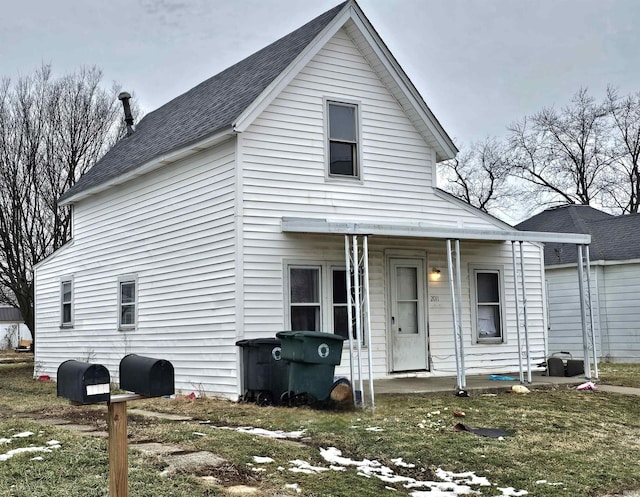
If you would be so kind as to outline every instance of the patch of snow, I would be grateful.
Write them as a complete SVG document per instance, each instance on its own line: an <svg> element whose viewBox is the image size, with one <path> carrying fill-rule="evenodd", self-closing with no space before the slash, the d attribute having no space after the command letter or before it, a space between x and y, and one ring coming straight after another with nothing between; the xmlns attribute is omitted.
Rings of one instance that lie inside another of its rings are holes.
<svg viewBox="0 0 640 497"><path fill-rule="evenodd" d="M329 471L329 468L324 467L314 466L307 462L302 460L293 460L288 462L295 466L289 469L289 471L307 474L315 474L320 472Z"/></svg>
<svg viewBox="0 0 640 497"><path fill-rule="evenodd" d="M296 491L297 493L301 493L301 489L300 489L298 484L296 483L292 484L285 484L285 486L283 486L287 489L292 489Z"/></svg>
<svg viewBox="0 0 640 497"><path fill-rule="evenodd" d="M497 489L501 491L502 492L501 497L518 497L523 496L528 494L529 493L525 490L516 491L513 487L508 487L504 488L498 487Z"/></svg>
<svg viewBox="0 0 640 497"><path fill-rule="evenodd" d="M56 440L51 440L46 442L46 444L50 446L60 446L60 442Z"/></svg>
<svg viewBox="0 0 640 497"><path fill-rule="evenodd" d="M33 461L40 461L44 460L44 458L40 456L36 456L38 457L34 457L29 460Z"/></svg>
<svg viewBox="0 0 640 497"><path fill-rule="evenodd" d="M13 438L23 438L28 437L34 435L34 433L32 432L26 431L28 432L23 432L13 435Z"/></svg>
<svg viewBox="0 0 640 497"><path fill-rule="evenodd" d="M396 459L391 459L391 460L396 466L400 467L411 468L415 468L415 464L409 463L404 462L402 458L398 458Z"/></svg>
<svg viewBox="0 0 640 497"><path fill-rule="evenodd" d="M539 480L534 483L539 484L546 484L550 486L558 486L565 485L561 482L549 482L546 480Z"/></svg>
<svg viewBox="0 0 640 497"><path fill-rule="evenodd" d="M7 444L11 442L11 439L4 438L0 438L0 444Z"/></svg>
<svg viewBox="0 0 640 497"><path fill-rule="evenodd" d="M205 437L206 435L205 433L197 432L193 432L192 434L196 436Z"/></svg>
<svg viewBox="0 0 640 497"><path fill-rule="evenodd" d="M0 454L0 461L5 461L11 458L15 455L23 453L36 452L51 452L51 448L41 447L25 447L11 450L4 454Z"/></svg>
<svg viewBox="0 0 640 497"><path fill-rule="evenodd" d="M239 427L237 428L225 428L228 429L234 429L239 432L261 436L269 438L283 439L288 438L301 438L305 432L305 430L298 431L286 432L281 430L277 430L273 431L260 428L248 427Z"/></svg>
<svg viewBox="0 0 640 497"><path fill-rule="evenodd" d="M364 430L369 431L376 432L380 432L384 431L384 429L380 427L368 427Z"/></svg>
<svg viewBox="0 0 640 497"><path fill-rule="evenodd" d="M445 481L454 482L454 481L460 483L460 482L467 483L471 485L484 486L491 486L491 484L486 477L480 477L476 476L474 472L457 473L449 472L438 468L436 471L436 475L441 479Z"/></svg>
<svg viewBox="0 0 640 497"><path fill-rule="evenodd" d="M253 459L255 463L259 464L263 464L275 462L273 458L269 457L257 456L253 456Z"/></svg>

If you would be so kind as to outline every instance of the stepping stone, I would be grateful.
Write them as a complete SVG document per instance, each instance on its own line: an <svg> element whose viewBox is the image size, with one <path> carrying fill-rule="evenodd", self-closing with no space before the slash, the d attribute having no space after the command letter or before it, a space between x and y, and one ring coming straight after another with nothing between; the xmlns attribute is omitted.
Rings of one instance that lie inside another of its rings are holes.
<svg viewBox="0 0 640 497"><path fill-rule="evenodd" d="M145 443L138 443L129 445L130 448L138 451L148 456L155 456L164 457L172 454L185 452L183 448L176 446L164 444L156 442L149 442Z"/></svg>
<svg viewBox="0 0 640 497"><path fill-rule="evenodd" d="M185 472L191 474L197 474L213 467L214 468L223 465L226 461L213 453L205 451L200 451L184 454L170 455L165 457L164 460L169 466L160 474L167 475L172 475L181 472Z"/></svg>

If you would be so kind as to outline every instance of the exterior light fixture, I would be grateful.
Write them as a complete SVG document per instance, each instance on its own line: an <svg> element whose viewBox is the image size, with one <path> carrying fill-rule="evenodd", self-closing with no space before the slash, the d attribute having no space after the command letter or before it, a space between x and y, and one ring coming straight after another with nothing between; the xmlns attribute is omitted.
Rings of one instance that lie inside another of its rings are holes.
<svg viewBox="0 0 640 497"><path fill-rule="evenodd" d="M436 282L441 280L441 271L435 267L431 269L429 276L430 281Z"/></svg>

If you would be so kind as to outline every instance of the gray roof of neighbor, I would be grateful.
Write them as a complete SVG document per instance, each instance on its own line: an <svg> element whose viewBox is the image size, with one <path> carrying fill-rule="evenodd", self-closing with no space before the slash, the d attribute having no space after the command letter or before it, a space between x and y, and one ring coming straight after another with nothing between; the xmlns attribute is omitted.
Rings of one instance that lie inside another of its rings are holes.
<svg viewBox="0 0 640 497"><path fill-rule="evenodd" d="M118 142L105 156L81 177L78 182L61 197L61 201L127 173L157 157L189 145L232 126L234 122L262 92L266 89L336 16L348 2L343 2L291 33L193 88L147 115L136 125L134 133Z"/></svg>
<svg viewBox="0 0 640 497"><path fill-rule="evenodd" d="M640 214L634 214L615 216L606 213L589 206L579 205L568 205L546 210L515 226L518 230L533 231L586 233L592 236L589 253L591 261L603 261L626 260L640 258ZM544 251L546 265L573 263L577 262L577 250L574 244L546 243Z"/></svg>
<svg viewBox="0 0 640 497"><path fill-rule="evenodd" d="M0 307L0 322L11 322L15 323L24 321L21 313L18 308L10 307Z"/></svg>

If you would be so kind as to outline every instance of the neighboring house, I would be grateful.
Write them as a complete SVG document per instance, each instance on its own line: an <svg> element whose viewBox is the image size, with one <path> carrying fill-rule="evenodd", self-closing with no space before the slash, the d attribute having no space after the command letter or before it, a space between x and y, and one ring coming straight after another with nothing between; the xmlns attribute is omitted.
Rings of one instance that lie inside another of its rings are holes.
<svg viewBox="0 0 640 497"><path fill-rule="evenodd" d="M118 363L127 352L169 359L174 364L177 388L237 398L241 391L237 339L271 337L281 330L317 330L348 335L349 282L366 290L356 294L359 309L368 288L370 314L354 313L362 327L362 360L376 379L405 374L456 375L460 386L463 374L517 370L525 345L516 339L523 308L516 309L514 270L512 248L522 246L524 275L527 282L529 356L534 365L547 355L542 241L559 238L574 243L588 243L589 236L523 233L453 198L436 187L436 162L456 156L455 146L355 2L350 0L150 113L60 199L62 204L73 206L73 239L35 268L36 360L42 373L55 377L57 365L68 358L87 359L105 364L117 380ZM347 256L357 241L360 278L347 277ZM346 344L338 374L349 374L350 352Z"/></svg>
<svg viewBox="0 0 640 497"><path fill-rule="evenodd" d="M586 233L591 235L590 253L591 269L591 313L586 313L588 318L592 313L596 340L595 344L598 357L602 360L618 362L640 362L640 263L640 216L636 214L613 216L588 206L568 205L546 210L516 226L522 230ZM576 271L577 255L575 246L561 243L550 243L545 245L545 263L548 292L549 352L569 351L573 356L583 357L580 298L578 289L579 281Z"/></svg>
<svg viewBox="0 0 640 497"><path fill-rule="evenodd" d="M4 306L0 306L0 350L4 350L17 348L21 341L31 341L31 335L28 328L24 323L24 320L19 309L12 307Z"/></svg>

